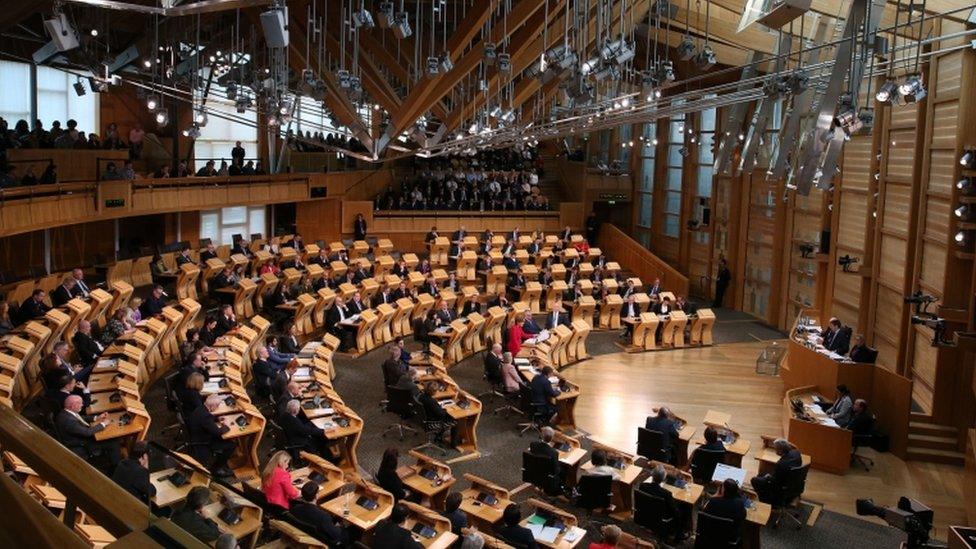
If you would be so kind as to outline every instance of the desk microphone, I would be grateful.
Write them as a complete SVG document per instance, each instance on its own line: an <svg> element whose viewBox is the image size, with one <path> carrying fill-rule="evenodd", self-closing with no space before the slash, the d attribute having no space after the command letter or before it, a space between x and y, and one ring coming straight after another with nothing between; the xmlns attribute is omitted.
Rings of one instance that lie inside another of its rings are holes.
<svg viewBox="0 0 976 549"><path fill-rule="evenodd" d="M165 291L161 290L161 294L166 297L169 297L167 293Z"/></svg>

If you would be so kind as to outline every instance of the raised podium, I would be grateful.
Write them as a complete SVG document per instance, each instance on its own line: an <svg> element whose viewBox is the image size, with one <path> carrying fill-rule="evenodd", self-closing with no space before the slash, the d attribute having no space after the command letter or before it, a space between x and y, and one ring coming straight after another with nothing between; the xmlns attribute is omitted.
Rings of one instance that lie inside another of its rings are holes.
<svg viewBox="0 0 976 549"><path fill-rule="evenodd" d="M320 327L324 325L327 311L332 307L337 296L331 288L325 287L318 290L317 293L318 298L313 311L312 319L315 326Z"/></svg>
<svg viewBox="0 0 976 549"><path fill-rule="evenodd" d="M455 310L460 313L468 303L472 301L477 302L479 295L477 288L473 286L463 286L460 290L460 295L455 304Z"/></svg>
<svg viewBox="0 0 976 549"><path fill-rule="evenodd" d="M91 308L86 319L95 324L102 327L105 323L105 314L113 299L112 295L105 291L99 288L94 288L89 294L89 299Z"/></svg>
<svg viewBox="0 0 976 549"><path fill-rule="evenodd" d="M431 276L433 277L435 284L440 285L447 280L448 280L449 276L447 272L442 268L435 268L431 270Z"/></svg>
<svg viewBox="0 0 976 549"><path fill-rule="evenodd" d="M253 299L258 287L258 285L249 278L241 278L237 285L234 296L234 306L235 315L241 318L249 318L254 315Z"/></svg>
<svg viewBox="0 0 976 549"><path fill-rule="evenodd" d="M684 330L688 320L687 315L681 311L673 310L663 324L661 342L662 346L675 348L684 346Z"/></svg>
<svg viewBox="0 0 976 549"><path fill-rule="evenodd" d="M278 277L272 273L265 273L260 276L257 282L258 289L255 292L254 302L257 310L264 310L264 299L274 293L280 281Z"/></svg>
<svg viewBox="0 0 976 549"><path fill-rule="evenodd" d="M540 303L541 297L542 287L540 283L536 281L527 281L522 291L520 297L520 301L528 303L531 312L536 313L541 312L541 307Z"/></svg>
<svg viewBox="0 0 976 549"><path fill-rule="evenodd" d="M375 348L376 344L373 337L373 330L379 318L376 312L370 309L366 309L360 312L356 338L357 351L362 354L367 352Z"/></svg>
<svg viewBox="0 0 976 549"><path fill-rule="evenodd" d="M364 278L360 284L362 289L360 294L361 300L365 303L370 303L373 297L379 290L379 284L375 278Z"/></svg>
<svg viewBox="0 0 976 549"><path fill-rule="evenodd" d="M599 321L600 328L607 329L619 329L621 325L620 322L620 312L623 302L621 297L617 294L608 294L603 300L600 308Z"/></svg>
<svg viewBox="0 0 976 549"><path fill-rule="evenodd" d="M556 300L561 300L568 287L566 283L562 280L554 280L550 285L546 295L546 311L550 310Z"/></svg>
<svg viewBox="0 0 976 549"><path fill-rule="evenodd" d="M391 272L394 266L394 261L391 255L381 255L383 256L376 257L374 265L374 276L379 277L384 277Z"/></svg>
<svg viewBox="0 0 976 549"><path fill-rule="evenodd" d="M522 272L527 282L528 281L537 281L539 276L539 268L535 265L530 263L523 266L522 268Z"/></svg>
<svg viewBox="0 0 976 549"><path fill-rule="evenodd" d="M373 339L376 346L384 344L389 342L393 339L391 323L395 313L396 309L389 304L383 303L376 308L377 320L373 329Z"/></svg>
<svg viewBox="0 0 976 549"><path fill-rule="evenodd" d="M435 302L435 308L440 309L443 303L447 304L448 309L453 309L458 299L455 292L447 288L445 288L440 290Z"/></svg>
<svg viewBox="0 0 976 549"><path fill-rule="evenodd" d="M215 276L223 270L226 264L220 258L211 258L206 261L203 273L200 279L200 286L203 293L205 294L209 293L209 283Z"/></svg>
<svg viewBox="0 0 976 549"><path fill-rule="evenodd" d="M412 318L411 314L414 308L414 304L411 299L404 297L396 301L397 308L391 321L391 329L394 337L404 337L413 333Z"/></svg>
<svg viewBox="0 0 976 549"><path fill-rule="evenodd" d="M713 344L712 331L715 321L715 313L710 309L699 309L691 324L690 331L690 345L700 345L704 346Z"/></svg>
<svg viewBox="0 0 976 549"><path fill-rule="evenodd" d="M576 362L588 359L589 356L586 350L586 341L592 329L592 324L579 320L574 320L572 323L573 334L569 343L569 352L573 361Z"/></svg>
<svg viewBox="0 0 976 549"><path fill-rule="evenodd" d="M483 330L486 320L480 313L474 312L467 317L468 321L468 330L464 337L463 343L465 354L469 356L485 349L484 335Z"/></svg>
<svg viewBox="0 0 976 549"><path fill-rule="evenodd" d="M377 240L377 244L374 249L374 256L378 256L377 257L390 255L394 247L390 239L386 238L382 238Z"/></svg>
<svg viewBox="0 0 976 549"><path fill-rule="evenodd" d="M556 262L550 266L550 270L552 277L554 281L564 281L566 277L566 269L564 265L560 263Z"/></svg>
<svg viewBox="0 0 976 549"><path fill-rule="evenodd" d="M352 249L349 250L349 255L350 259L356 259L361 257L365 257L368 253L369 249L368 243L362 240L357 240L353 242Z"/></svg>
<svg viewBox="0 0 976 549"><path fill-rule="evenodd" d="M316 304L315 298L308 294L300 294L296 300L296 307L294 312L293 321L299 334L311 334L314 330L314 326L311 317Z"/></svg>
<svg viewBox="0 0 976 549"><path fill-rule="evenodd" d="M348 282L344 282L339 285L338 291L338 295L344 300L348 300L360 290L353 284Z"/></svg>
<svg viewBox="0 0 976 549"><path fill-rule="evenodd" d="M428 294L418 294L416 303L413 310L411 318L412 320L421 319L425 319L432 308L434 307L435 301L434 297Z"/></svg>
<svg viewBox="0 0 976 549"><path fill-rule="evenodd" d="M504 294L506 290L506 284L508 275L508 271L503 265L495 265L487 275L486 284L486 293L494 295L497 294Z"/></svg>
<svg viewBox="0 0 976 549"><path fill-rule="evenodd" d="M578 320L585 322L591 330L593 327L593 320L596 308L596 303L593 297L589 295L584 295L578 299L574 306L572 313L572 317L574 322Z"/></svg>
<svg viewBox="0 0 976 549"><path fill-rule="evenodd" d="M176 294L178 299L182 299L186 298L197 299L196 283L201 273L200 269L195 265L191 263L185 263L179 267L179 271L176 282Z"/></svg>
<svg viewBox="0 0 976 549"><path fill-rule="evenodd" d="M438 236L433 241L428 244L429 248L430 261L432 265L447 266L449 262L448 257L449 245L450 247L448 237Z"/></svg>
<svg viewBox="0 0 976 549"><path fill-rule="evenodd" d="M262 267L273 259L275 257L268 251L260 249L254 252L254 257L252 261L252 266L255 272L259 272Z"/></svg>
<svg viewBox="0 0 976 549"><path fill-rule="evenodd" d="M505 311L500 307L496 306L488 309L485 323L482 330L484 334L485 344L502 343L502 332L504 321L506 317Z"/></svg>
<svg viewBox="0 0 976 549"><path fill-rule="evenodd" d="M471 281L475 280L476 274L476 268L477 254L472 250L465 250L459 255L456 268L457 278L462 281Z"/></svg>

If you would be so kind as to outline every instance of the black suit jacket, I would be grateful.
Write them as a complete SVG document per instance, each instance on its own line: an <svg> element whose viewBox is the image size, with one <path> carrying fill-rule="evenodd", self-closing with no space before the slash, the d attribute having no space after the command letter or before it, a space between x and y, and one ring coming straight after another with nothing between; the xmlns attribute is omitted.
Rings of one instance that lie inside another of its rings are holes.
<svg viewBox="0 0 976 549"><path fill-rule="evenodd" d="M32 296L26 300L20 307L19 312L19 323L23 323L41 317L43 317L50 308L45 303L36 301Z"/></svg>
<svg viewBox="0 0 976 549"><path fill-rule="evenodd" d="M93 339L90 335L84 334L80 332L76 332L72 340L79 362L84 368L95 364L103 350Z"/></svg>
<svg viewBox="0 0 976 549"><path fill-rule="evenodd" d="M621 318L636 317L641 314L640 305L636 302L632 304L625 302L622 306L620 314Z"/></svg>
<svg viewBox="0 0 976 549"><path fill-rule="evenodd" d="M254 376L256 385L264 390L270 391L272 381L275 376L275 371L268 361L259 359L253 362L252 367L252 372Z"/></svg>
<svg viewBox="0 0 976 549"><path fill-rule="evenodd" d="M745 519L747 514L745 507L744 500L740 498L713 497L709 499L704 509L706 513L722 518L731 519L738 529Z"/></svg>
<svg viewBox="0 0 976 549"><path fill-rule="evenodd" d="M448 412L432 397L425 393L421 393L418 399L424 409L428 421L451 421L452 419Z"/></svg>
<svg viewBox="0 0 976 549"><path fill-rule="evenodd" d="M324 437L323 430L315 426L315 425L285 411L279 416L278 421L289 445L297 445L307 447L316 439L320 439Z"/></svg>
<svg viewBox="0 0 976 549"><path fill-rule="evenodd" d="M376 474L376 479L379 486L390 493L396 501L398 501L406 497L406 492L403 483L399 476L395 471L387 470L381 470Z"/></svg>
<svg viewBox="0 0 976 549"><path fill-rule="evenodd" d="M129 459L124 459L119 462L113 474L112 479L115 483L129 492L143 502L148 502L151 497L155 495L156 491L155 487L150 483L150 474L148 470L140 465L137 460Z"/></svg>
<svg viewBox="0 0 976 549"><path fill-rule="evenodd" d="M200 252L199 259L200 257L200 262L205 264L209 259L217 258L217 254L215 252L211 252L205 249Z"/></svg>
<svg viewBox="0 0 976 549"><path fill-rule="evenodd" d="M511 526L504 526L498 530L500 537L507 543L518 549L537 549L538 546L531 531L527 528L517 525Z"/></svg>
<svg viewBox="0 0 976 549"><path fill-rule="evenodd" d="M372 307L377 307L382 304L392 304L398 299L394 296L394 292L388 292L384 294L384 292L379 292L375 294L372 300Z"/></svg>
<svg viewBox="0 0 976 549"><path fill-rule="evenodd" d="M484 373L490 383L503 383L502 363L500 358L489 351L485 354L484 361Z"/></svg>
<svg viewBox="0 0 976 549"><path fill-rule="evenodd" d="M215 336L218 337L222 336L231 330L235 328L237 324L236 320L232 320L224 315L222 314L217 317L217 322L214 331Z"/></svg>
<svg viewBox="0 0 976 549"><path fill-rule="evenodd" d="M550 312L546 313L546 329L550 330L554 329L557 325L561 325L568 326L570 324L568 315L565 313L558 313L556 321L554 323L553 314L550 310Z"/></svg>
<svg viewBox="0 0 976 549"><path fill-rule="evenodd" d="M74 451L83 450L90 453L94 448L96 442L94 436L105 428L101 423L86 425L66 410L62 410L56 417L56 425L64 446ZM85 417L86 421L92 419Z"/></svg>
<svg viewBox="0 0 976 549"><path fill-rule="evenodd" d="M457 317L453 309L449 308L446 312L442 309L437 309L435 314L440 321L444 324L448 324Z"/></svg>
<svg viewBox="0 0 976 549"><path fill-rule="evenodd" d="M297 343L297 338L293 338L293 336L284 335L279 338L279 352L286 354L292 354L297 355L301 350L301 346Z"/></svg>
<svg viewBox="0 0 976 549"><path fill-rule="evenodd" d="M550 445L540 440L530 442L529 451L533 455L546 457L551 460L553 469L553 474L558 475L560 470L559 457L559 453L557 449Z"/></svg>
<svg viewBox="0 0 976 549"><path fill-rule="evenodd" d="M672 493L659 484L652 482L645 482L640 485L638 489L642 492L664 500L666 512L668 517L674 517L676 514L676 509Z"/></svg>
<svg viewBox="0 0 976 549"><path fill-rule="evenodd" d="M855 345L850 349L849 356L850 359L856 362L863 363L874 362L874 358L871 349L864 345Z"/></svg>
<svg viewBox="0 0 976 549"><path fill-rule="evenodd" d="M151 295L149 295L140 307L140 311L144 320L145 319L160 314L166 305L165 297L156 298Z"/></svg>
<svg viewBox="0 0 976 549"><path fill-rule="evenodd" d="M420 543L414 540L409 531L387 519L382 521L374 531L373 542L373 547L388 549L418 549L423 547Z"/></svg>
<svg viewBox="0 0 976 549"><path fill-rule="evenodd" d="M666 447L670 448L671 444L678 440L679 434L676 423L668 418L662 418L655 416L651 416L646 419L645 426L646 429L660 432L666 435L665 440Z"/></svg>
<svg viewBox="0 0 976 549"><path fill-rule="evenodd" d="M849 349L851 329L843 325L824 346L828 349L842 355L847 354Z"/></svg>
<svg viewBox="0 0 976 549"><path fill-rule="evenodd" d="M344 546L348 541L348 537L345 531L336 526L330 513L313 503L302 501L297 502L293 501L289 511L297 519L314 528L313 532L308 532L331 546Z"/></svg>
<svg viewBox="0 0 976 549"><path fill-rule="evenodd" d="M216 417L204 406L200 406L189 415L186 420L188 435L188 441L191 443L200 443L204 444L208 447L215 442L222 441L222 435L230 430L228 426L222 424L218 425L216 421Z"/></svg>
<svg viewBox="0 0 976 549"><path fill-rule="evenodd" d="M65 304L72 299L73 296L71 294L63 285L60 285L50 293L50 296L52 303L55 307L59 307Z"/></svg>

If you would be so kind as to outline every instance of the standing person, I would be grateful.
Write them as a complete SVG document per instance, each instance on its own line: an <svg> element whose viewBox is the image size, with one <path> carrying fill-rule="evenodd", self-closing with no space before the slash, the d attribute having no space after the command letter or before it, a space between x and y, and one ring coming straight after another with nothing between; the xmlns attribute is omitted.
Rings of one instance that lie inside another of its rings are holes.
<svg viewBox="0 0 976 549"><path fill-rule="evenodd" d="M129 136L129 140L131 157L137 159L141 157L145 132L142 127L141 123L137 123L130 129Z"/></svg>
<svg viewBox="0 0 976 549"><path fill-rule="evenodd" d="M722 306L724 295L731 281L732 275L727 262L723 256L719 261L718 271L716 279L715 296L714 295L713 307L718 308Z"/></svg>
<svg viewBox="0 0 976 549"><path fill-rule="evenodd" d="M367 232L367 224L363 215L361 213L356 216L354 223L354 231L356 240L365 240Z"/></svg>
<svg viewBox="0 0 976 549"><path fill-rule="evenodd" d="M587 241L591 246L595 245L597 235L599 227L599 223L595 211L591 211L585 222L586 237Z"/></svg>
<svg viewBox="0 0 976 549"><path fill-rule="evenodd" d="M242 145L241 141L236 141L235 146L233 147L231 155L235 165L243 166L246 152Z"/></svg>

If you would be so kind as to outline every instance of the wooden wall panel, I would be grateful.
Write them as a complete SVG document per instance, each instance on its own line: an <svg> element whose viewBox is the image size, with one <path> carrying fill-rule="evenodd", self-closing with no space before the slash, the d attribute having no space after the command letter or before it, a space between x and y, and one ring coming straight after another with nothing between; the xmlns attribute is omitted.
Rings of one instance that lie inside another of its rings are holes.
<svg viewBox="0 0 976 549"><path fill-rule="evenodd" d="M874 345L878 352L877 364L887 370L894 372L897 368L898 350L897 346L885 339L877 338Z"/></svg>
<svg viewBox="0 0 976 549"><path fill-rule="evenodd" d="M843 192L841 206L838 213L839 217L839 229L837 239L837 244L850 251L864 254L867 236L865 233L866 219L869 214L868 209L867 195L855 192Z"/></svg>
<svg viewBox="0 0 976 549"><path fill-rule="evenodd" d="M954 150L932 150L930 156L930 168L928 180L929 189L949 197L956 182L954 175L955 167L959 158L954 154Z"/></svg>
<svg viewBox="0 0 976 549"><path fill-rule="evenodd" d="M876 307L879 313L876 317L876 334L893 344L898 343L900 336L900 328L901 316L904 305L903 296L900 291L893 290L884 286L879 286L877 296L877 303ZM894 361L890 364L894 365Z"/></svg>
<svg viewBox="0 0 976 549"><path fill-rule="evenodd" d="M912 211L911 205L912 199L911 187L906 185L894 184L890 182L885 186L885 198L882 225L884 229L898 232L898 233L907 235Z"/></svg>
<svg viewBox="0 0 976 549"><path fill-rule="evenodd" d="M959 93L961 87L963 52L952 53L939 58L935 81L937 82L935 98L940 101L943 96Z"/></svg>
<svg viewBox="0 0 976 549"><path fill-rule="evenodd" d="M936 371L937 349L928 344L932 337L932 331L923 326L914 326L916 344L912 358L913 400L927 413L931 412L933 405L933 389L936 383Z"/></svg>
<svg viewBox="0 0 976 549"><path fill-rule="evenodd" d="M881 262L881 266L878 279L882 283L890 287L899 289L903 288L905 277L905 251L907 244L906 240L900 237L887 234L882 234L881 241L881 253L880 258Z"/></svg>
<svg viewBox="0 0 976 549"><path fill-rule="evenodd" d="M841 174L841 190L859 190L867 192L872 175L871 170L873 139L871 135L855 135L845 144L843 152L843 170Z"/></svg>
<svg viewBox="0 0 976 549"><path fill-rule="evenodd" d="M946 247L942 244L926 240L923 242L922 249L920 276L920 283L924 285L927 290L939 296L943 293L947 253Z"/></svg>
<svg viewBox="0 0 976 549"><path fill-rule="evenodd" d="M933 109L933 131L929 147L935 149L954 149L956 140L956 132L959 121L959 105L958 101L947 101L947 102L936 104Z"/></svg>
<svg viewBox="0 0 976 549"><path fill-rule="evenodd" d="M949 230L951 211L950 201L934 195L930 195L927 201L925 211L925 219L924 234L926 238L945 242Z"/></svg>
<svg viewBox="0 0 976 549"><path fill-rule="evenodd" d="M838 266L838 270L835 274L833 296L835 308L839 303L856 311L859 309L861 296L861 277L855 273L843 273ZM845 324L854 325L857 321L857 316L843 318ZM831 316L841 317L832 309Z"/></svg>

